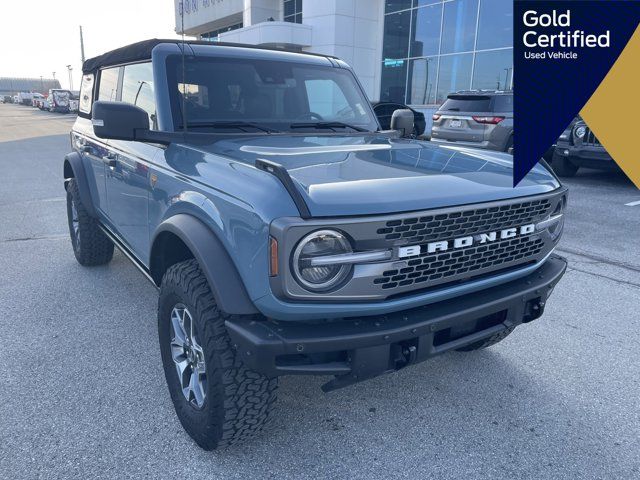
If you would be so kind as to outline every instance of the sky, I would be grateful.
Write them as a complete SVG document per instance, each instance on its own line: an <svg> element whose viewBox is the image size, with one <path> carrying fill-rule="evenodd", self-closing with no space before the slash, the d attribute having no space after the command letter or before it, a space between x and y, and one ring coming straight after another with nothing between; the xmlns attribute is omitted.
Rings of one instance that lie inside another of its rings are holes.
<svg viewBox="0 0 640 480"><path fill-rule="evenodd" d="M53 71L63 88L69 88L69 74L66 66L70 64L73 69L73 88L78 91L81 78L81 63L79 25L83 26L85 57L90 58L116 48L141 40L152 38L176 38L174 0L31 0L25 4L3 0L7 5L0 12L0 76L19 77L52 78Z"/></svg>

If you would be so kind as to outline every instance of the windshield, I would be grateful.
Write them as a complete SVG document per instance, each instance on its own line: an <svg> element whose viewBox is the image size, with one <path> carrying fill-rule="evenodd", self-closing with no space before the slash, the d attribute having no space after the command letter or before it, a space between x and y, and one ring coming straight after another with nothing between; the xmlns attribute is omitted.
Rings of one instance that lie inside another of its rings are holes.
<svg viewBox="0 0 640 480"><path fill-rule="evenodd" d="M245 131L261 131L265 133L276 131L297 131L327 129L338 131L378 130L378 125L367 99L349 70L331 67L289 62L230 58L186 58L184 66L186 81L182 80L183 65L181 57L171 57L168 61L168 72L172 111L176 130L183 127L182 100L184 94L187 123L187 128L208 131L218 131L222 129L241 129Z"/></svg>

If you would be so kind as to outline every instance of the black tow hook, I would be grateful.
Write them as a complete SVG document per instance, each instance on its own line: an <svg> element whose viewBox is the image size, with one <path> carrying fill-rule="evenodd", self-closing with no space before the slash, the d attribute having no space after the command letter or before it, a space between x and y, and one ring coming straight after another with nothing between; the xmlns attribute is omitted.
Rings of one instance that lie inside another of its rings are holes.
<svg viewBox="0 0 640 480"><path fill-rule="evenodd" d="M416 362L417 354L417 346L415 341L409 341L392 345L393 359L393 369L398 370Z"/></svg>
<svg viewBox="0 0 640 480"><path fill-rule="evenodd" d="M403 354L405 357L406 361L405 366L408 365L415 363L417 356L417 349L415 345L412 345L407 348L403 349Z"/></svg>
<svg viewBox="0 0 640 480"><path fill-rule="evenodd" d="M537 319L543 315L545 306L545 301L540 297L531 300L526 303L523 318L523 323L527 323Z"/></svg>

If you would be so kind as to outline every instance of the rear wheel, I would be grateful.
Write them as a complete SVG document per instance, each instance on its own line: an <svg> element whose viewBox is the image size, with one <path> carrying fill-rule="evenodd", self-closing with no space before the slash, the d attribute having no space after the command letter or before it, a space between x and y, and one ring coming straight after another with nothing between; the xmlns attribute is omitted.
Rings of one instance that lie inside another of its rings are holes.
<svg viewBox="0 0 640 480"><path fill-rule="evenodd" d="M229 446L250 438L260 431L267 420L276 398L277 379L270 379L245 367L232 345L224 323L228 315L222 312L217 306L206 279L195 260L189 260L170 266L163 278L159 299L158 320L160 347L167 384L178 417L185 430L202 449L209 450Z"/></svg>
<svg viewBox="0 0 640 480"><path fill-rule="evenodd" d="M72 177L67 186L67 211L69 228L71 240L75 257L80 264L86 266L92 266L106 264L113 258L114 246L111 240L101 231L97 220L89 215L81 200L78 186L76 180Z"/></svg>
<svg viewBox="0 0 640 480"><path fill-rule="evenodd" d="M556 152L553 153L552 167L558 176L565 177L574 177L580 167L570 161L570 159L564 156L560 155Z"/></svg>

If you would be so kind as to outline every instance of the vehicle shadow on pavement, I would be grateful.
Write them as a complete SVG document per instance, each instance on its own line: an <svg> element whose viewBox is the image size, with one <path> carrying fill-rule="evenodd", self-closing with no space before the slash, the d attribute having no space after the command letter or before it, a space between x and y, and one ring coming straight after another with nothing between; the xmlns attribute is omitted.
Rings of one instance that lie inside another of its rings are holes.
<svg viewBox="0 0 640 480"><path fill-rule="evenodd" d="M600 185L614 186L624 188L631 188L635 189L633 182L628 178L624 172L620 170L604 171L595 169L591 169L583 167L579 171L576 176L568 179L560 179L564 182L571 184L579 184L587 186L602 186Z"/></svg>
<svg viewBox="0 0 640 480"><path fill-rule="evenodd" d="M509 472L548 478L565 469L574 474L581 468L590 473L589 459L597 459L599 465L615 464L616 458L605 458L594 440L584 435L605 436L586 421L578 410L573 412L565 400L552 393L544 378L532 376L500 352L501 346L493 349L475 353L450 353L427 362L324 395L320 391L321 384L328 379L288 377L281 380L280 397L272 428L255 441L241 448L217 454L216 458L233 456L240 462L248 449L264 450L264 443L287 450L304 445L304 451L313 451L315 455L291 457L269 448L269 459L286 461L290 469L299 471L316 467L340 476L341 464L359 459L362 477L393 473L394 465L407 475L452 475L461 479L466 474L476 478L491 476L492 469L505 475ZM566 459L578 455L586 461L581 467L565 465ZM513 463L515 458L520 458L518 468Z"/></svg>

